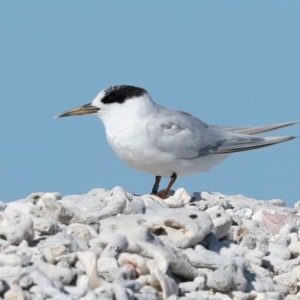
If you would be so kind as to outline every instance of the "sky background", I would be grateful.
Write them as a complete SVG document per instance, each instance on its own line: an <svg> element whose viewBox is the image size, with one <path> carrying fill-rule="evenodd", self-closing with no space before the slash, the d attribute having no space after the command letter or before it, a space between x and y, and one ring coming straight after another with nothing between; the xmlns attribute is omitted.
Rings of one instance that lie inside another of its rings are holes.
<svg viewBox="0 0 300 300"><path fill-rule="evenodd" d="M144 194L150 192L154 179L151 175L143 174L129 168L117 158L107 144L104 128L100 120L94 116L53 119L55 115L73 107L91 102L100 90L116 84L130 84L146 88L154 100L164 106L189 112L210 124L256 126L295 120L300 120L300 76L299 1L76 1L0 1L0 104L0 200L9 201L24 198L31 193L41 191L47 192L58 191L64 195L85 193L96 187L110 189L118 185L133 193ZM190 193L203 190L216 191L226 194L241 194L258 199L282 198L290 206L300 199L300 138L289 142L263 149L234 154L209 172L178 178L174 188L184 187ZM271 134L300 135L300 124ZM168 180L163 179L161 187L166 187Z"/></svg>

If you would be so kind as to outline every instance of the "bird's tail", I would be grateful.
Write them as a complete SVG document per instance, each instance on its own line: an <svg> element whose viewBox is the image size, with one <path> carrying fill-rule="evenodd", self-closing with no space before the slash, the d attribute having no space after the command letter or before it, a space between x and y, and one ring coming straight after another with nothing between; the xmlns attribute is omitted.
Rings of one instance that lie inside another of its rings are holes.
<svg viewBox="0 0 300 300"><path fill-rule="evenodd" d="M225 142L219 147L216 153L217 154L227 154L249 150L251 150L265 147L280 143L294 139L297 136L290 136L268 137L257 137L249 135L241 134L237 134L233 131L232 134L233 139ZM267 131L268 131L273 129L267 129Z"/></svg>
<svg viewBox="0 0 300 300"><path fill-rule="evenodd" d="M221 127L222 130L237 133L244 134L253 135L261 133L267 132L278 129L286 127L299 123L299 121L293 121L289 122L281 123L276 124L263 126L259 127L241 127L231 126Z"/></svg>

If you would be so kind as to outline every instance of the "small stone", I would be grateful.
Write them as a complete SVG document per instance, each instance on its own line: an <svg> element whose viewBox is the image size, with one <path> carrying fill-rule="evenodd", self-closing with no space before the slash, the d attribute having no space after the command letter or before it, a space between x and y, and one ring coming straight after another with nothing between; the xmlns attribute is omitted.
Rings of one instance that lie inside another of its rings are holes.
<svg viewBox="0 0 300 300"><path fill-rule="evenodd" d="M143 200L140 198L137 197L132 200L133 201L128 201L125 208L123 213L126 214L144 214L146 211L146 207Z"/></svg>
<svg viewBox="0 0 300 300"><path fill-rule="evenodd" d="M218 237L216 238L221 238L225 236L229 231L231 227L232 222L231 218L226 212L224 209L217 207L213 207L211 208L210 208L205 211L211 218L213 222L214 226L214 228L212 232Z"/></svg>
<svg viewBox="0 0 300 300"><path fill-rule="evenodd" d="M73 236L65 233L59 233L49 238L42 243L40 243L38 247L42 253L45 260L46 261L50 263L54 264L58 258L59 257L70 253L79 251L81 250L78 244Z"/></svg>
<svg viewBox="0 0 300 300"><path fill-rule="evenodd" d="M90 229L86 226L82 224L74 223L72 224L70 224L67 228L67 233L74 235L80 238L84 239L88 241L93 237L94 237L97 235L94 229L90 228ZM91 234L91 230L93 231L93 235Z"/></svg>
<svg viewBox="0 0 300 300"><path fill-rule="evenodd" d="M26 274L22 274L18 281L19 284L22 289L28 289L33 285L33 281L31 277L29 276L31 275L29 275L25 273Z"/></svg>
<svg viewBox="0 0 300 300"><path fill-rule="evenodd" d="M11 289L7 291L4 295L4 299L7 300L26 300L26 297L23 291L21 290L20 290Z"/></svg>
<svg viewBox="0 0 300 300"><path fill-rule="evenodd" d="M60 231L60 230L57 224L51 220L44 218L39 218L35 217L37 218L32 218L33 224L33 228L34 230L39 232L42 234L51 235L55 234Z"/></svg>
<svg viewBox="0 0 300 300"><path fill-rule="evenodd" d="M116 268L116 269L120 267L119 266L117 260L113 257L100 257L97 261L97 269L99 273L105 273L110 271L111 269Z"/></svg>
<svg viewBox="0 0 300 300"><path fill-rule="evenodd" d="M18 245L24 240L25 240L30 243L33 239L34 235L33 226L33 221L28 218L23 220L19 223L20 224L8 226L6 227L0 228L0 237L5 239L10 243L13 245Z"/></svg>
<svg viewBox="0 0 300 300"><path fill-rule="evenodd" d="M288 246L288 250L289 249L291 253L293 258L297 258L300 254L300 241L296 241L289 244L291 245Z"/></svg>
<svg viewBox="0 0 300 300"><path fill-rule="evenodd" d="M121 267L127 264L130 264L134 266L136 270L139 275L144 275L149 274L149 272L146 261L142 256L135 254L125 253L121 253L118 259L118 263Z"/></svg>

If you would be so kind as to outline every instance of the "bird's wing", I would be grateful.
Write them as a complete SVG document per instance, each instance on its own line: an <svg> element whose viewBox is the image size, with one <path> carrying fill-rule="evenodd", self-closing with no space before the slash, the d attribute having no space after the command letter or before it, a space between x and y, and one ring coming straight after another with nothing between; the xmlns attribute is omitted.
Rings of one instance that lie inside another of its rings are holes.
<svg viewBox="0 0 300 300"><path fill-rule="evenodd" d="M207 134L208 125L186 113L170 110L163 110L162 112L157 114L154 121L148 124L148 135L151 141L151 144L156 147L161 151L168 153L171 153L178 158L189 159L197 157L200 155L214 154L218 147L219 138L215 138L212 134ZM220 132L219 128L213 130ZM231 135L228 133L223 133L226 135Z"/></svg>
<svg viewBox="0 0 300 300"><path fill-rule="evenodd" d="M214 126L210 126L198 119L188 114L177 111L166 110L156 116L155 122L151 122L148 126L148 134L153 145L157 147L161 151L171 153L179 159L188 159L215 154L225 154L264 147L292 139L293 137L260 137L223 130Z"/></svg>

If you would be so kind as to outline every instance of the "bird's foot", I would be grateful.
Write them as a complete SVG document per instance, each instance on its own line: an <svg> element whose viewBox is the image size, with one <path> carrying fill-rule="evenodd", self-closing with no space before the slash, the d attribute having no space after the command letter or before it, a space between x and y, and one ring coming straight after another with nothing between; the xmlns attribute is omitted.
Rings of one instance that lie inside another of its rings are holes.
<svg viewBox="0 0 300 300"><path fill-rule="evenodd" d="M166 199L168 195L165 191L161 191L156 193L151 193L151 195L154 195L162 199Z"/></svg>

